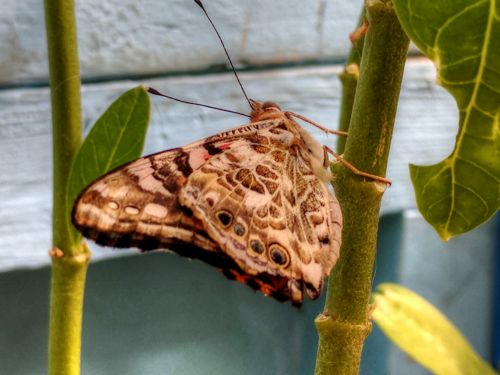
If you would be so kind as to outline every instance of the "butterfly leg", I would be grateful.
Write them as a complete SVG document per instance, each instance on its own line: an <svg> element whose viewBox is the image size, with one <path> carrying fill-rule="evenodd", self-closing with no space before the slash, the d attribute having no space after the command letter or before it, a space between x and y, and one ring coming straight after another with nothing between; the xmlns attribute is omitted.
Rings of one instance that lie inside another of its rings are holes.
<svg viewBox="0 0 500 375"><path fill-rule="evenodd" d="M333 130L327 128L314 121L307 118L301 115L297 114L293 112L288 111L284 113L289 116L297 118L310 124L314 126L328 134L333 134L347 137L348 133L343 131Z"/></svg>
<svg viewBox="0 0 500 375"><path fill-rule="evenodd" d="M354 166L328 147L324 146L325 153L328 153L335 157L336 159L355 174L359 176L365 177L370 179L384 183L390 186L392 184L390 180L380 176L375 175L365 172L361 171ZM318 123L303 116L290 111L285 112L285 114L290 117L294 117L304 121L310 124L327 133L334 134L347 137L348 133L343 131L332 130L324 127ZM327 160L325 157L325 161Z"/></svg>
<svg viewBox="0 0 500 375"><path fill-rule="evenodd" d="M384 183L390 186L392 183L390 180L380 176L361 171L354 166L328 147L327 146L323 146L326 152L330 154L342 164L356 175L364 177L380 182Z"/></svg>

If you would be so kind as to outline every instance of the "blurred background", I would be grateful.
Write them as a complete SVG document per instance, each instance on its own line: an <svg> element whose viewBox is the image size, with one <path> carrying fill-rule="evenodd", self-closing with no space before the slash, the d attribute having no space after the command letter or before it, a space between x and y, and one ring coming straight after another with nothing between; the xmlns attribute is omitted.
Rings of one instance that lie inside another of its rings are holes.
<svg viewBox="0 0 500 375"><path fill-rule="evenodd" d="M301 309L271 300L243 285L230 281L206 264L163 253L140 255L134 250L115 250L93 246L93 259L88 272L83 329L82 374L185 374L300 375L313 373L317 342L313 319L322 309L324 300L307 301ZM0 241L0 367L1 373L31 375L45 372L46 366L50 269L49 264L52 171L50 101L43 8L39 0L3 0L0 15ZM454 100L435 81L434 67L413 48L406 67L388 173L393 183L384 196L379 235L379 245L374 284L394 280L421 294L447 315L485 359L495 361L495 282L498 217L476 230L444 244L416 210L407 163L431 164L450 154L459 121ZM81 0L76 2L82 80L83 120L87 131L111 102L127 89L143 83L175 97L244 112L249 111L213 30L199 8L190 0L107 1ZM341 86L338 79L350 47L348 34L355 29L362 2L277 0L210 1L205 4L239 70L243 84L251 99L275 101L285 109L297 112L333 129L337 125ZM152 97L152 116L145 153L176 147L245 122L244 117ZM362 374L428 374L374 328L363 353ZM308 128L322 142L334 147L336 139Z"/></svg>

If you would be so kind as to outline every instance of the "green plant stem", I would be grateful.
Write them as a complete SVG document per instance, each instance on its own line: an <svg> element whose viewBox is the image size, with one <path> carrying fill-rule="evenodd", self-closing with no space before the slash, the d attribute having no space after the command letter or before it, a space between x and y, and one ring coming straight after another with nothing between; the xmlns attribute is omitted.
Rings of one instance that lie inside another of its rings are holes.
<svg viewBox="0 0 500 375"><path fill-rule="evenodd" d="M372 181L364 181L345 168L336 166L335 190L342 209L344 225L340 259L330 275L325 310L315 321L319 336L319 343L315 374L358 374L363 343L371 328L370 308L369 303L375 254L380 205L385 185ZM366 4L367 16L370 26L364 45L359 80L354 101L344 158L363 171L381 176L385 175L390 144L409 40L402 30L389 0L368 0Z"/></svg>
<svg viewBox="0 0 500 375"><path fill-rule="evenodd" d="M86 274L89 256L86 247L81 246L84 250L80 256L70 257L66 256L60 259L54 259L52 264L51 287L49 341L48 375L80 375L81 332L83 300Z"/></svg>
<svg viewBox="0 0 500 375"><path fill-rule="evenodd" d="M363 49L364 41L364 35L357 40L353 42L347 61L342 72L338 75L342 85L342 90L339 123L339 130L348 132L350 123L358 79L359 77L359 67ZM347 138L345 137L339 137L337 141L337 152L341 155L344 151ZM366 19L366 14L364 5L363 4L358 23L358 27L362 26Z"/></svg>
<svg viewBox="0 0 500 375"><path fill-rule="evenodd" d="M52 113L53 135L53 247L58 250L53 252L51 286L48 371L49 375L78 375L80 371L81 328L85 276L90 253L83 244L74 242L68 222L66 207L66 186L71 164L81 144L82 138L80 86L74 6L73 0L45 0L45 15L49 61Z"/></svg>

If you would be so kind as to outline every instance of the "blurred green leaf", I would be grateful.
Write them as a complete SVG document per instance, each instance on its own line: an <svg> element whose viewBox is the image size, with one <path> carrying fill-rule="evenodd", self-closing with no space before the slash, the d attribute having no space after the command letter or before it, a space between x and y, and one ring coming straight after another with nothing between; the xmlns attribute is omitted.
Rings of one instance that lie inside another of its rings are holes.
<svg viewBox="0 0 500 375"><path fill-rule="evenodd" d="M410 172L416 194L418 209L444 240L475 228L493 215L500 208L500 2L485 0L422 0L418 1L394 0L397 15L405 31L416 45L435 63L438 73L438 82L455 97L460 114L459 127L454 150L446 159L434 165L426 166L410 165Z"/></svg>
<svg viewBox="0 0 500 375"><path fill-rule="evenodd" d="M380 284L373 296L373 300L375 304L375 309L373 313L373 319L386 335L397 345L419 363L435 374L442 375L497 375L495 371L477 355L463 336L451 322L426 300L413 292L401 286L393 284Z"/></svg>
<svg viewBox="0 0 500 375"><path fill-rule="evenodd" d="M82 190L90 183L105 173L121 165L138 158L142 153L150 115L150 106L149 95L142 86L130 90L121 95L104 113L96 122L85 139L73 163L69 177L67 193L67 205L68 209L67 216L69 222L74 201Z"/></svg>

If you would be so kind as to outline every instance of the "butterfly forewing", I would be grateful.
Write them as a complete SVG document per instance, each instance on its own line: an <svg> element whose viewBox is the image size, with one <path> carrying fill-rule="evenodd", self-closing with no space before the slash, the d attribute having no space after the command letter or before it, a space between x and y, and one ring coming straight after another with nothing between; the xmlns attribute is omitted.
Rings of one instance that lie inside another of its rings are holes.
<svg viewBox="0 0 500 375"><path fill-rule="evenodd" d="M84 190L78 199L73 212L73 224L86 236L103 245L118 247L137 247L146 250L162 247L167 247L176 241L190 242L213 249L217 247L202 231L203 227L197 220L183 210L177 200L180 184L186 179L185 174L191 171L182 149L175 149L140 159L116 170L99 179Z"/></svg>
<svg viewBox="0 0 500 375"><path fill-rule="evenodd" d="M265 275L281 280L281 294L286 293L289 299L298 304L302 302L304 288L311 298L316 298L321 291L323 280L337 259L340 242L341 219L336 199L313 169L310 150L296 129L297 123L284 120L276 126L262 130L257 134L235 142L230 149L213 157L191 175L188 183L180 193L180 203L191 209L195 217L204 223L208 233L220 246L248 275Z"/></svg>
<svg viewBox="0 0 500 375"><path fill-rule="evenodd" d="M85 236L94 240L100 244L118 247L138 247L144 250L148 250L170 245L178 240L204 247L204 243L212 249L216 246L202 232L204 226L190 215L190 211L178 204L178 193L186 183L193 170L197 169L213 156L227 149L238 139L246 134L253 134L263 126L269 126L269 121L232 129L186 146L165 151L142 158L118 168L95 181L81 193L74 207L72 218L74 224Z"/></svg>

